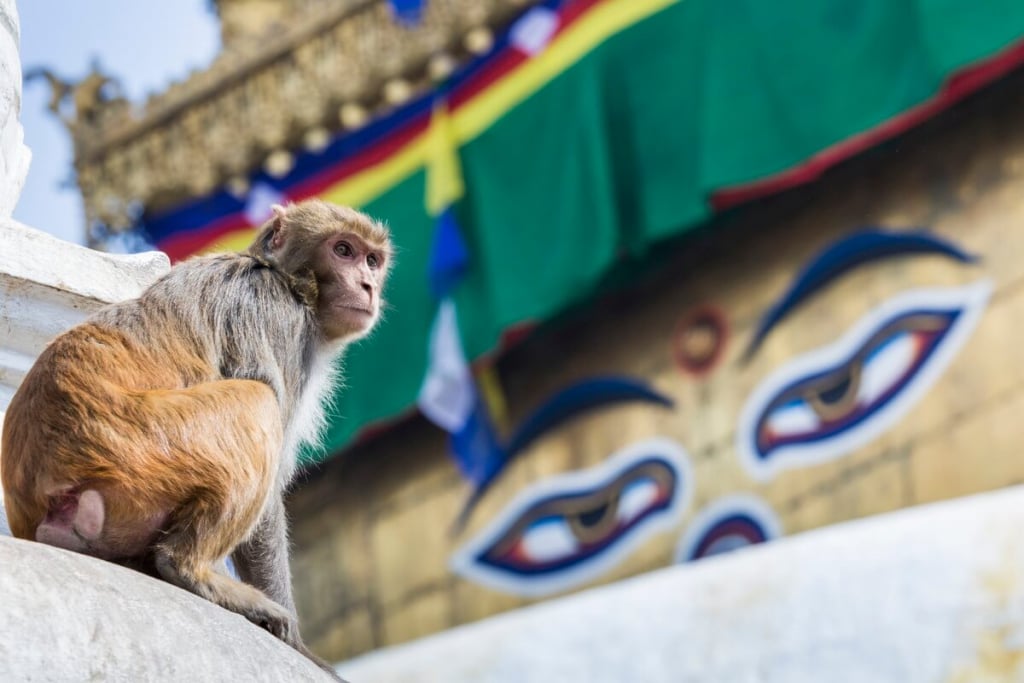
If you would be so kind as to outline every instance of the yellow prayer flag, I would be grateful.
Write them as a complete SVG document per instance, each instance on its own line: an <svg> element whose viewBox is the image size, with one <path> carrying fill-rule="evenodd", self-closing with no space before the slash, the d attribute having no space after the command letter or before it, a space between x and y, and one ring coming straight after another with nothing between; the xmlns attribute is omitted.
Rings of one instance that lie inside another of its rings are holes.
<svg viewBox="0 0 1024 683"><path fill-rule="evenodd" d="M438 215L463 196L464 188L461 167L458 155L458 147L445 100L434 106L427 138L426 196L425 200L427 212L434 217Z"/></svg>
<svg viewBox="0 0 1024 683"><path fill-rule="evenodd" d="M507 404L501 382L494 364L488 363L478 368L476 379L489 415L498 433L507 434L509 430L509 420Z"/></svg>

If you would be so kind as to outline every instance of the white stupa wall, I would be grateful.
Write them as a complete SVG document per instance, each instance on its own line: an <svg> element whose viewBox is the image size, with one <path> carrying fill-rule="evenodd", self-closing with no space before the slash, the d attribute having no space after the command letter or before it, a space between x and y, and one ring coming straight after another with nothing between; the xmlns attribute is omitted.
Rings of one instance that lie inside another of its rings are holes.
<svg viewBox="0 0 1024 683"><path fill-rule="evenodd" d="M31 157L30 151L24 143L24 133L20 120L22 81L22 73L19 50L20 40L20 25L14 0L0 0L0 217L11 216L25 181Z"/></svg>

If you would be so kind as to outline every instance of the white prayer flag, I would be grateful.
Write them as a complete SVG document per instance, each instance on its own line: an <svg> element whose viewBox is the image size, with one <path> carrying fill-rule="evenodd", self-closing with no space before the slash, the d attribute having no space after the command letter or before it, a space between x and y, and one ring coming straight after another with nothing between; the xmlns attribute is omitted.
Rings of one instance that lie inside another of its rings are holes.
<svg viewBox="0 0 1024 683"><path fill-rule="evenodd" d="M244 209L244 214L251 225L258 226L270 218L272 214L272 205L277 204L283 204L285 200L284 196L272 187L264 183L257 183L250 190Z"/></svg>
<svg viewBox="0 0 1024 683"><path fill-rule="evenodd" d="M530 56L534 56L541 52L547 46L558 27L559 21L557 14L548 8L536 7L529 11L511 27L509 36L510 42L513 46Z"/></svg>
<svg viewBox="0 0 1024 683"><path fill-rule="evenodd" d="M466 423L473 409L475 398L474 383L471 370L466 361L460 339L454 302L449 298L445 298L440 305L432 327L429 344L429 365L418 398L419 408L430 420L448 432L453 433L460 431Z"/></svg>

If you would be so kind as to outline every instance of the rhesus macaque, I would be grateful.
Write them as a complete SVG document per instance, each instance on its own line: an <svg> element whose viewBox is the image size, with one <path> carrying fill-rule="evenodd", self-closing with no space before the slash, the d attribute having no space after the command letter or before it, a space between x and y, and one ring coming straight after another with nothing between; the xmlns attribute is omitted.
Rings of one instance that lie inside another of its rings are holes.
<svg viewBox="0 0 1024 683"><path fill-rule="evenodd" d="M299 636L291 586L283 492L293 476L299 444L316 440L323 424L322 399L332 384L332 364L348 343L369 333L378 319L392 250L387 228L356 211L311 199L285 208L278 206L246 253L197 257L176 266L135 300L109 306L55 339L40 356L10 403L4 424L0 454L4 501L13 535L125 564L147 567L167 581L240 614L311 657ZM229 554L244 582L236 581L218 569Z"/></svg>

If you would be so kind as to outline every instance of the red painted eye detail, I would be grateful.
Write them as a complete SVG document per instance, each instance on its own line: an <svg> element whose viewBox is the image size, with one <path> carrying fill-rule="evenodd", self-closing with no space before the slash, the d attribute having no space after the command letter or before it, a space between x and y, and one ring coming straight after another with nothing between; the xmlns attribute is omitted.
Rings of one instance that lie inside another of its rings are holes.
<svg viewBox="0 0 1024 683"><path fill-rule="evenodd" d="M352 246L345 242L340 242L335 245L334 250L337 255L344 257L352 257L354 253Z"/></svg>
<svg viewBox="0 0 1024 683"><path fill-rule="evenodd" d="M371 269L376 269L380 266L380 261L377 255L373 254L369 254L367 257L367 263Z"/></svg>

